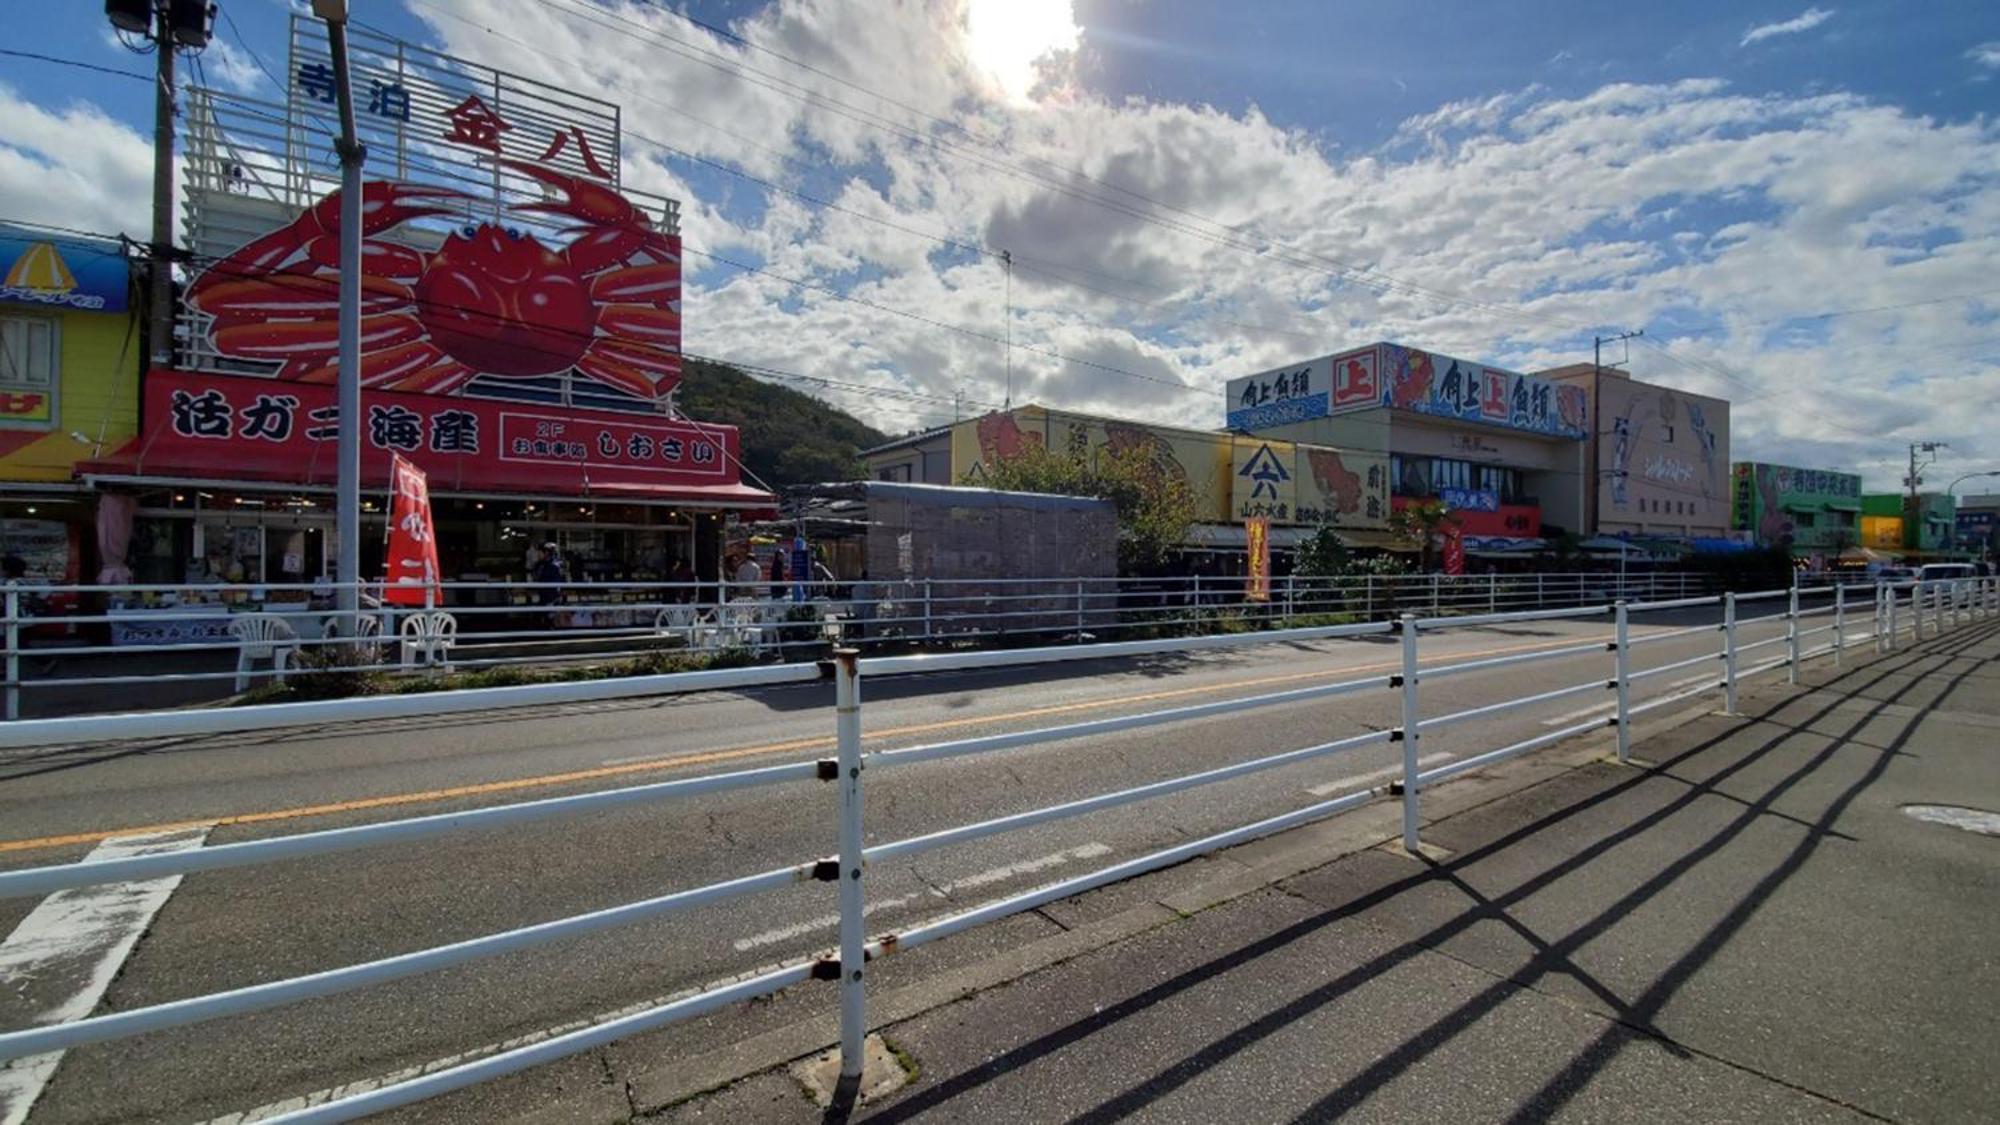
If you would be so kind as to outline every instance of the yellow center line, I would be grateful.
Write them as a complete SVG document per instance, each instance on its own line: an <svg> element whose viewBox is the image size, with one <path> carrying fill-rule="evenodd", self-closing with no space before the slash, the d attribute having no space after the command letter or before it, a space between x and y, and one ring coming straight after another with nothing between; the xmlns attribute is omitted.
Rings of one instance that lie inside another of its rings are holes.
<svg viewBox="0 0 2000 1125"><path fill-rule="evenodd" d="M762 755L829 748L836 744L833 736L819 736L600 767L349 800L187 820L0 841L0 854L96 843L112 837L158 833L203 826L225 827L275 822L558 786L613 777L673 770ZM1252 688L1326 678L1329 674L1391 670L1400 667L1401 660L1255 678L1033 708L993 715L955 718L882 729L866 734L871 741L1160 701L1243 688ZM1453 660L1472 659L1579 644L1579 638L1491 648L1452 655Z"/></svg>

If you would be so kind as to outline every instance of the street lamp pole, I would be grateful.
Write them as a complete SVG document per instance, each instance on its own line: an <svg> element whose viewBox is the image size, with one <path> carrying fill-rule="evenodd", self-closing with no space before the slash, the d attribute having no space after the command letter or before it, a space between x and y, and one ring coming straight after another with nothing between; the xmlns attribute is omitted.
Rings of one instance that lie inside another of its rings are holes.
<svg viewBox="0 0 2000 1125"><path fill-rule="evenodd" d="M335 143L341 166L341 196L339 242L340 282L338 298L337 431L337 620L348 635L358 635L360 599L360 389L358 368L362 179L366 150L357 139L346 35L347 0L313 0L313 13L325 22L336 83L341 132Z"/></svg>

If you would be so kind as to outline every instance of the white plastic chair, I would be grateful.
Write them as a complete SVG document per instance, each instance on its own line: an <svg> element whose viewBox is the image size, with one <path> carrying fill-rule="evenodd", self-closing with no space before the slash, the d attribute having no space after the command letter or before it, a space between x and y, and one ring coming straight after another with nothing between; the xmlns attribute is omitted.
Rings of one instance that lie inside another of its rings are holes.
<svg viewBox="0 0 2000 1125"><path fill-rule="evenodd" d="M713 618L699 606L692 604L674 604L663 607L656 616L654 628L656 637L677 638L690 650L700 650L710 647L715 643L719 631Z"/></svg>
<svg viewBox="0 0 2000 1125"><path fill-rule="evenodd" d="M282 616L270 614L251 614L238 617L231 622L229 630L239 643L235 691L240 693L247 689L255 661L270 661L273 678L279 683L284 683L289 658L299 650L298 634Z"/></svg>
<svg viewBox="0 0 2000 1125"><path fill-rule="evenodd" d="M763 643L764 630L762 626L764 607L758 600L745 598L733 601L718 608L716 639L721 646L746 648L754 653L760 651Z"/></svg>
<svg viewBox="0 0 2000 1125"><path fill-rule="evenodd" d="M450 671L450 650L455 646L457 625L455 617L443 611L413 613L404 618L399 628L400 640L400 661L403 667L436 666Z"/></svg>

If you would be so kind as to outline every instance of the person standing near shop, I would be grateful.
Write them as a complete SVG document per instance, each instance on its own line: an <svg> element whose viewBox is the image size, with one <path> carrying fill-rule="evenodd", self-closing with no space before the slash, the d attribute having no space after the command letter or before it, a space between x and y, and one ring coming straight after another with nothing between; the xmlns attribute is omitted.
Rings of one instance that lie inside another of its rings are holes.
<svg viewBox="0 0 2000 1125"><path fill-rule="evenodd" d="M671 563L667 577L668 582L674 584L669 592L667 600L679 604L684 604L696 600L696 592L693 585L696 581L696 575L685 559L676 556Z"/></svg>
<svg viewBox="0 0 2000 1125"><path fill-rule="evenodd" d="M764 580L763 570L756 561L753 553L746 551L742 556L733 576L734 582L740 588L732 596L736 598L744 598L757 599L758 591Z"/></svg>
<svg viewBox="0 0 2000 1125"><path fill-rule="evenodd" d="M773 549L770 571L770 597L774 600L786 600L789 596L786 576L785 553L781 545Z"/></svg>
<svg viewBox="0 0 2000 1125"><path fill-rule="evenodd" d="M565 566L556 543L552 541L544 544L542 548L542 559L537 563L534 573L534 581L542 586L536 591L541 605L553 605L559 601L561 593L560 586L566 579Z"/></svg>

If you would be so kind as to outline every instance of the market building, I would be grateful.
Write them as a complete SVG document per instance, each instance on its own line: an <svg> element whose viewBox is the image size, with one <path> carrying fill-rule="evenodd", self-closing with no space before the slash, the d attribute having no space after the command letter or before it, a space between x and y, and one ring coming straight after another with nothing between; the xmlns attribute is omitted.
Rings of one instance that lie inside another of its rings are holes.
<svg viewBox="0 0 2000 1125"><path fill-rule="evenodd" d="M2000 494L1967 495L1958 500L1954 514L1955 533L1954 544L1955 548L1989 560L2000 552Z"/></svg>
<svg viewBox="0 0 2000 1125"><path fill-rule="evenodd" d="M712 582L730 524L774 508L774 496L743 484L737 431L681 416L674 399L681 376L679 204L621 185L618 106L386 38L358 27L349 32L360 138L366 147L362 355L363 578L381 575L386 493L393 454L428 474L443 577L455 581L524 580L542 543L557 543L576 581L663 581L680 561ZM272 137L314 138L334 96L324 27L294 14L288 88L282 106L200 87L187 92L184 215L193 262L176 311L175 362L142 373L137 427L108 430L102 453L77 463L73 475L93 493L107 552L137 582L315 584L334 575L337 169L321 146Z"/></svg>
<svg viewBox="0 0 2000 1125"><path fill-rule="evenodd" d="M1545 537L1568 531L1587 533L1591 524L1583 493L1573 484L1586 470L1589 406L1586 389L1393 343L1379 343L1235 379L1227 383L1226 427L1257 439L1278 439L1334 447L1380 458L1388 465L1392 510L1422 499L1440 499L1456 512L1468 555L1532 554L1545 547Z"/></svg>
<svg viewBox="0 0 2000 1125"><path fill-rule="evenodd" d="M1028 405L908 436L861 453L871 479L930 484L981 483L990 464L1030 448L1081 449L1089 456L1143 448L1158 473L1186 482L1195 503L1196 521L1183 547L1192 551L1242 552L1247 545L1243 519L1260 515L1272 521L1272 548L1286 551L1321 526L1334 526L1351 546L1388 547L1394 543L1387 530L1390 504L1388 459L1381 454L1276 438L1171 427Z"/></svg>
<svg viewBox="0 0 2000 1125"><path fill-rule="evenodd" d="M1801 559L1831 560L1863 545L1861 521L1863 508L1860 475L1756 462L1738 462L1733 465L1733 529L1749 534L1758 546L1785 549Z"/></svg>
<svg viewBox="0 0 2000 1125"><path fill-rule="evenodd" d="M1591 424L1585 439L1587 472L1552 481L1550 495L1566 506L1577 496L1588 513L1590 534L1654 542L1666 553L1685 548L1701 549L1733 538L1728 401L1636 379L1622 369L1575 363L1541 372L1539 376L1584 392Z"/></svg>
<svg viewBox="0 0 2000 1125"><path fill-rule="evenodd" d="M94 503L75 480L77 464L129 440L136 433L138 344L127 257L116 243L47 234L0 224L0 551L24 564L24 578L42 584L74 583L95 577Z"/></svg>

